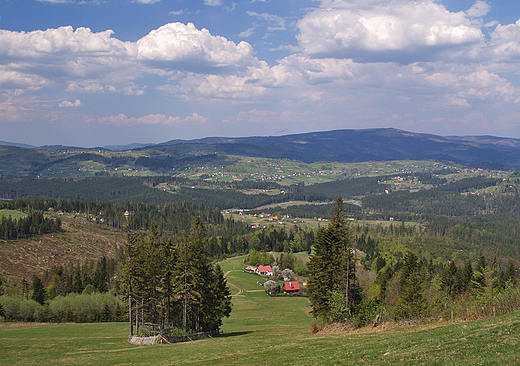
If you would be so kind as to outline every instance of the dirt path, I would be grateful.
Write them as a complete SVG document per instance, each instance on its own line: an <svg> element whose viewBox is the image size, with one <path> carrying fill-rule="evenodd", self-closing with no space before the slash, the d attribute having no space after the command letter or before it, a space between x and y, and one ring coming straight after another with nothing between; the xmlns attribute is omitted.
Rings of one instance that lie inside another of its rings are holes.
<svg viewBox="0 0 520 366"><path fill-rule="evenodd" d="M244 292L243 289L242 289L236 285L228 281L227 283L232 286L238 290L238 292L234 294L229 295L231 296L238 296L242 294ZM233 270L228 270L224 275L224 277L228 277L226 276ZM235 271L237 271L236 269Z"/></svg>

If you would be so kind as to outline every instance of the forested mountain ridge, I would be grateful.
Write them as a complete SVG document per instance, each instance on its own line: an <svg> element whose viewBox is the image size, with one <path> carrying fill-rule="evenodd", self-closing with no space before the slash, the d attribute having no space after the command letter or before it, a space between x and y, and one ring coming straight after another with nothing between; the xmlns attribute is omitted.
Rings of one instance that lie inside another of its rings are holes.
<svg viewBox="0 0 520 366"><path fill-rule="evenodd" d="M172 152L186 151L191 147L192 151L214 151L227 154L292 159L310 163L318 161L352 162L371 161L387 161L409 159L430 159L454 162L464 164L479 164L486 163L495 166L515 166L520 164L520 140L516 139L487 136L451 136L447 137L435 135L409 132L392 128L383 128L379 129L351 130L341 130L296 134L280 136L229 138L214 137L188 141L176 140L155 145L154 149Z"/></svg>
<svg viewBox="0 0 520 366"><path fill-rule="evenodd" d="M327 131L275 136L240 137L236 138L213 137L191 140L182 140L178 139L153 145L133 144L123 146L116 145L92 149L57 145L34 148L24 145L0 142L0 176L48 176L52 174L59 176L83 176L89 171L95 171L99 174L127 174L129 170L165 174L173 174L185 169L210 164L217 166L225 166L233 164L237 160L231 156L242 156L301 161L308 164L318 162L333 162L348 163L373 161L418 160L426 159L456 163L465 165L506 170L520 168L520 139L485 136L443 136L411 132L390 128Z"/></svg>

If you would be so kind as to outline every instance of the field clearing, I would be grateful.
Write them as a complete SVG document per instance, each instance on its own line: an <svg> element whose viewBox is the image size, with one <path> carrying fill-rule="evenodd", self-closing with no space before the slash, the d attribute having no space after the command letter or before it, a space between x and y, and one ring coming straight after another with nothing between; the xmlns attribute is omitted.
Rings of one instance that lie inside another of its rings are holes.
<svg viewBox="0 0 520 366"><path fill-rule="evenodd" d="M20 211L15 210L1 209L0 212L0 217L4 215L7 219L10 215L13 220L17 220L26 216L26 214Z"/></svg>
<svg viewBox="0 0 520 366"><path fill-rule="evenodd" d="M110 258L115 256L119 248L126 244L126 238L121 232L94 225L90 225L85 221L64 216L60 216L62 223L62 232L48 234L16 240L0 240L0 269L16 283L23 278L30 279L33 274L41 275L56 265L84 264L85 260L98 261L104 255Z"/></svg>
<svg viewBox="0 0 520 366"><path fill-rule="evenodd" d="M232 284L233 300L233 311L229 319L225 319L221 335L215 338L168 345L150 346L134 346L127 343L128 325L124 323L72 324L0 324L0 358L3 364L18 365L134 365L224 365L335 365L339 364L404 365L463 365L520 364L520 313L516 312L491 319L462 323L435 322L417 326L396 327L388 325L377 328L368 328L348 333L330 331L312 334L307 298L297 297L269 297L263 292L258 292L257 277L242 272L244 256L222 261L221 266Z"/></svg>
<svg viewBox="0 0 520 366"><path fill-rule="evenodd" d="M306 218L298 218L285 219L281 218L276 220L270 221L268 217L255 216L246 214L227 213L223 212L224 217L230 217L234 220L243 222L250 225L255 224L262 224L266 226L282 227L284 226L289 227L297 225L304 229L316 229L320 227L325 227L328 225L328 221L320 221L316 219ZM392 225L392 226L396 227L404 224L405 227L417 227L422 225L416 222L410 221L400 222L402 221L376 220L353 220L348 222L350 225L369 226L380 226L388 228ZM265 210L265 212L269 212L271 210ZM279 223L283 221L283 225Z"/></svg>

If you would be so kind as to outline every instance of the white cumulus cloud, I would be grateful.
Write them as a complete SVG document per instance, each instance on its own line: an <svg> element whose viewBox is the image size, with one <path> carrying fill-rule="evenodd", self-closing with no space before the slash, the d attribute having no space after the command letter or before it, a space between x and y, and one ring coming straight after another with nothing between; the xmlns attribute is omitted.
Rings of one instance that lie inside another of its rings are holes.
<svg viewBox="0 0 520 366"><path fill-rule="evenodd" d="M149 34L137 41L138 52L137 56L138 60L157 62L169 67L197 71L197 68L240 68L251 63L253 59L253 48L246 42L240 42L238 45L220 36L214 36L206 29L199 30L191 23L186 24L180 23L170 23L150 32Z"/></svg>
<svg viewBox="0 0 520 366"><path fill-rule="evenodd" d="M492 51L493 58L497 61L520 61L520 19L516 23L507 25L497 25L494 31L490 34L491 38L490 47Z"/></svg>
<svg viewBox="0 0 520 366"><path fill-rule="evenodd" d="M353 57L390 53L413 53L420 49L443 48L479 42L483 41L484 37L480 29L472 25L470 21L463 12L454 13L449 11L441 4L431 1L393 1L384 5L378 5L368 8L352 8L345 6L331 7L310 12L297 23L300 33L297 38L304 52L310 55L318 56Z"/></svg>
<svg viewBox="0 0 520 366"><path fill-rule="evenodd" d="M79 107L83 105L83 103L78 99L77 98L74 102L68 101L64 101L59 104L59 107Z"/></svg>
<svg viewBox="0 0 520 366"><path fill-rule="evenodd" d="M477 18L480 17L484 16L490 11L491 7L487 2L482 0L479 0L474 3L474 5L466 12L468 16Z"/></svg>
<svg viewBox="0 0 520 366"><path fill-rule="evenodd" d="M17 32L4 30L0 30L0 58L39 58L37 59L78 55L82 55L90 57L108 55L112 56L130 54L132 45L112 37L113 31L109 30L102 32L94 33L88 28L78 28L75 30L70 26L66 26L55 29L39 30L31 32Z"/></svg>

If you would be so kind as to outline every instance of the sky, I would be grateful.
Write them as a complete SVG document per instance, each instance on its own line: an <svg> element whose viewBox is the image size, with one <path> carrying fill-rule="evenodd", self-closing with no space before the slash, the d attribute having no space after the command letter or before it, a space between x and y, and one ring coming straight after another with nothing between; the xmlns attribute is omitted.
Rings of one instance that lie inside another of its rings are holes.
<svg viewBox="0 0 520 366"><path fill-rule="evenodd" d="M157 143L171 140L210 137L270 136L340 129L397 128L408 131L444 135L489 135L520 138L520 3L516 0L234 0L0 0L0 140L35 145L62 145L90 147L136 143Z"/></svg>

